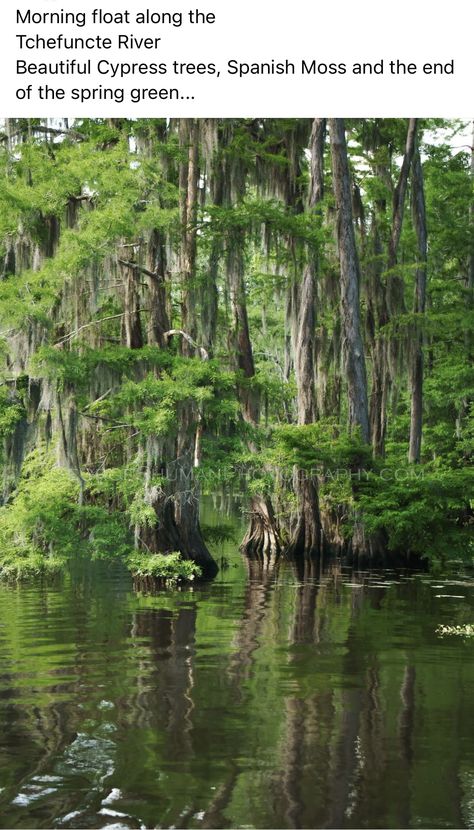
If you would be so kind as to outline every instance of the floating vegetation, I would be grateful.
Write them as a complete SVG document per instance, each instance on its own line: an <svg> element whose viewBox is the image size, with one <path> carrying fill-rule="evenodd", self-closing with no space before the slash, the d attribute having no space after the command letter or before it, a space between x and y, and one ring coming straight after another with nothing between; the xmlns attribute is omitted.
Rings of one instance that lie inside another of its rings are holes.
<svg viewBox="0 0 474 830"><path fill-rule="evenodd" d="M192 581L201 575L201 569L194 562L187 560L183 560L179 552L167 554L148 554L136 551L127 558L127 565L132 575L136 579L147 578L153 578L168 584L172 584L182 580L188 581Z"/></svg>
<svg viewBox="0 0 474 830"><path fill-rule="evenodd" d="M436 633L441 636L452 636L450 635L465 637L474 637L474 624L468 623L469 624L457 625L439 625L436 630Z"/></svg>

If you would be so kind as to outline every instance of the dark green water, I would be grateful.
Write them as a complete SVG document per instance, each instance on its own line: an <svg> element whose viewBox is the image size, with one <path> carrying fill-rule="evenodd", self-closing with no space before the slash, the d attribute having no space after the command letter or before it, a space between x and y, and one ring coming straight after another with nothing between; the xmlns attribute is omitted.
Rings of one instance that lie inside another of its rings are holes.
<svg viewBox="0 0 474 830"><path fill-rule="evenodd" d="M355 574L335 568L299 576L289 564L265 573L248 570L235 547L226 548L231 562L212 585L155 596L136 595L128 578L118 565L95 564L79 569L56 586L0 587L0 826L29 828L280 827L474 827L474 642L437 636L437 624L474 621L474 581L382 573Z"/></svg>

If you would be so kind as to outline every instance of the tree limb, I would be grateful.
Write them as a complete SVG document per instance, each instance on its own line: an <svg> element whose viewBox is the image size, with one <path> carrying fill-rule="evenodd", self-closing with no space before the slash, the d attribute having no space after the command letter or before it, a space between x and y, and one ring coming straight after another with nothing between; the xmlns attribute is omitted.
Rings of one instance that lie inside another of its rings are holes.
<svg viewBox="0 0 474 830"><path fill-rule="evenodd" d="M158 275L156 272L153 272L137 263L130 261L124 260L118 257L118 263L122 265L138 271L152 278L157 279Z"/></svg>
<svg viewBox="0 0 474 830"><path fill-rule="evenodd" d="M60 346L72 339L82 331L94 325L103 323L107 321L124 317L127 314L131 315L137 313L148 312L152 309L146 308L141 308L130 312L123 312L113 315L107 316L98 320L95 320L83 325L69 333L52 345L56 346Z"/></svg>
<svg viewBox="0 0 474 830"><path fill-rule="evenodd" d="M45 125L30 125L29 127L26 125L21 127L9 135L5 134L0 137L0 141L4 143L10 139L29 131L32 133L40 133L48 135L49 134L57 136L62 135L73 138L79 141L83 141L86 140L86 136L76 131L68 129L63 130L44 126Z"/></svg>
<svg viewBox="0 0 474 830"><path fill-rule="evenodd" d="M195 349L199 352L201 357L203 361L209 360L209 354L205 348L197 344L192 338L189 334L180 329L171 329L163 334L166 340L173 336L178 335L182 337Z"/></svg>

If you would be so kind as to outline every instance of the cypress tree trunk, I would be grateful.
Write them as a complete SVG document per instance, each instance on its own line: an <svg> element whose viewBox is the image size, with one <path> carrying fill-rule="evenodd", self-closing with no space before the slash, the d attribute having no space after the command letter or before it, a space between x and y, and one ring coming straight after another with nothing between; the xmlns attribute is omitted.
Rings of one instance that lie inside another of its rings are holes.
<svg viewBox="0 0 474 830"><path fill-rule="evenodd" d="M205 278L200 281L199 288L200 312L200 334L202 345L212 357L217 328L218 298L217 282L219 271L219 266L222 255L222 240L218 237L214 236L211 242L208 264L208 270ZM208 181L210 202L214 207L222 207L224 194L224 174L222 154L219 144L219 140L222 128L216 119L206 119L202 128L204 149L206 161L206 176Z"/></svg>
<svg viewBox="0 0 474 830"><path fill-rule="evenodd" d="M469 259L469 269L468 286L470 294L469 300L472 305L474 289L474 232L471 241ZM474 120L473 122L472 140L471 149L471 160L470 164L471 182L474 183ZM474 230L474 200L471 200L470 209L469 208L471 232Z"/></svg>
<svg viewBox="0 0 474 830"><path fill-rule="evenodd" d="M360 321L359 294L360 274L353 222L352 199L344 120L331 118L330 123L334 189L338 214L337 230L340 265L341 295L341 312L343 335L343 357L348 391L349 413L349 426L360 428L362 440L369 444L370 436L366 369Z"/></svg>
<svg viewBox="0 0 474 830"><path fill-rule="evenodd" d="M415 151L417 131L418 119L409 119L407 131L405 150L398 181L393 196L393 210L392 227L388 250L388 268L393 269L397 263L397 259L399 243L402 230L408 181L411 166ZM391 275L392 279L396 275ZM389 278L389 286L391 281Z"/></svg>
<svg viewBox="0 0 474 830"><path fill-rule="evenodd" d="M216 575L218 568L203 539L199 522L199 490L195 482L194 469L194 443L196 424L196 416L191 411L189 405L185 404L180 419L180 427L177 442L165 442L164 446L152 439L147 442L147 467L146 480L150 483L157 474L166 475L167 483L162 487L152 484L146 484L146 496L156 515L156 522L153 528L140 528L136 540L148 550L158 553L180 552L183 559L192 561L200 566L205 577L210 579Z"/></svg>
<svg viewBox="0 0 474 830"><path fill-rule="evenodd" d="M405 150L398 181L394 192L393 205L392 231L388 248L387 305L391 319L400 313L406 313L406 306L404 294L404 279L397 267L398 251L403 224L409 176L416 144L418 123L417 119L409 119L408 123ZM386 421L389 400L390 396L393 408L395 408L398 394L398 377L403 368L402 358L405 345L397 335L387 338L386 352L387 356L387 381L384 388L384 398L383 403Z"/></svg>
<svg viewBox="0 0 474 830"><path fill-rule="evenodd" d="M161 347L165 345L165 334L170 328L170 323L167 312L166 281L166 247L162 232L154 229L149 235L147 247L147 278L150 313L148 327L148 344Z"/></svg>
<svg viewBox="0 0 474 830"><path fill-rule="evenodd" d="M181 243L180 254L180 266L182 289L182 327L192 338L196 339L196 287L195 283L196 251L196 223L198 200L199 162L199 125L197 119L180 119L179 126L179 142L181 157L179 168L180 210ZM188 355L192 353L187 342L183 339L182 344L183 354Z"/></svg>
<svg viewBox="0 0 474 830"><path fill-rule="evenodd" d="M469 255L468 276L467 284L468 292L468 303L470 309L474 308L474 197L472 197L469 207L469 225L471 236ZM471 152L470 165L470 171L471 185L474 186L474 120L472 126ZM472 362L473 356L473 337L472 331L466 333L466 342L469 358Z"/></svg>
<svg viewBox="0 0 474 830"><path fill-rule="evenodd" d="M386 201L376 200L374 220L374 250L375 258L372 270L371 290L373 307L377 312L378 325L374 331L373 348L373 370L370 421L374 455L383 457L385 450L387 415L391 389L399 359L400 350L397 342L382 331L394 314L405 309L403 279L396 271L399 244L402 231L409 175L415 149L418 122L416 118L408 120L404 157L396 186L393 190L391 231L387 242L386 265L388 273L385 287L382 281L382 266L383 248L380 235L380 228L385 223ZM390 182L390 171L377 162L375 169L381 180ZM376 144L375 151L380 150Z"/></svg>
<svg viewBox="0 0 474 830"><path fill-rule="evenodd" d="M126 346L131 349L143 348L143 338L141 326L139 292L139 270L137 266L133 261L133 249L128 247L122 247L120 251L121 257L119 261L119 265L124 287L123 312L123 336Z"/></svg>
<svg viewBox="0 0 474 830"><path fill-rule="evenodd" d="M243 240L239 235L238 239L231 240L227 258L227 273L233 318L233 324L230 343L231 352L236 355L238 367L249 381L255 374L253 354L249 330L243 270L244 266L243 253ZM240 547L248 556L268 556L278 553L281 547L278 526L270 498L262 495L256 495L251 498L249 527ZM248 385L244 385L239 390L244 420L252 426L257 426L260 418L260 410L258 396ZM248 448L256 454L257 449L251 441Z"/></svg>
<svg viewBox="0 0 474 830"><path fill-rule="evenodd" d="M379 211L376 206L376 214L373 218L373 247L374 259L370 272L368 297L369 311L369 321L368 326L372 349L372 386L370 404L370 423L373 451L375 456L383 457L385 450L386 423L387 411L388 361L386 336L379 331L389 323L385 289L382 280L382 269L383 248L380 237L379 224Z"/></svg>
<svg viewBox="0 0 474 830"><path fill-rule="evenodd" d="M229 240L228 250L226 260L226 266L232 315L232 326L229 336L229 349L236 359L237 367L246 379L254 378L255 372L253 353L249 329L244 278L244 260L243 255L244 239L243 234L238 233ZM242 413L245 420L252 425L257 425L259 421L260 411L258 396L248 385L242 385L239 391L239 395L242 403Z"/></svg>
<svg viewBox="0 0 474 830"><path fill-rule="evenodd" d="M316 417L315 390L315 316L317 257L316 251L309 251L309 262L304 271L301 285L296 286L296 307L295 368L297 388L297 401L298 423L302 425L313 423ZM320 553L322 536L317 480L301 470L295 470L294 482L298 503L297 520L287 552L291 555L305 555ZM324 179L323 160L326 124L324 119L314 119L311 140L311 176L309 206L310 210L316 211L323 196Z"/></svg>
<svg viewBox="0 0 474 830"><path fill-rule="evenodd" d="M417 150L413 158L412 181L412 193L413 223L416 231L418 251L418 259L416 273L414 307L415 315L424 315L426 302L427 239L426 214L423 180L423 173L419 151ZM408 456L410 463L419 463L421 452L422 425L423 389L423 334L420 328L420 319L415 321L415 329L413 335L410 373L411 395L411 407L409 449Z"/></svg>
<svg viewBox="0 0 474 830"><path fill-rule="evenodd" d="M176 447L175 474L173 478L173 521L178 534L180 551L183 557L195 561L208 577L214 576L218 569L202 537L199 521L199 509L200 495L194 472L196 434L200 428L200 416L195 403L185 402L180 413ZM181 161L179 173L181 221L181 232L180 266L183 292L181 313L182 329L185 335L181 339L183 354L191 358L195 350L194 340L197 329L196 310L196 224L199 169L199 127L196 119L181 119L179 129L180 150L185 153L185 159Z"/></svg>
<svg viewBox="0 0 474 830"><path fill-rule="evenodd" d="M204 577L214 577L218 569L202 537L199 520L200 492L194 475L196 434L200 429L200 415L194 403L185 401L179 411L177 441L167 442L148 462L147 478L151 480L156 472L164 471L155 469L158 462L160 468L165 467L169 485L164 489L152 486L148 491L148 500L155 511L157 518L156 527L147 536L146 545L156 551L164 552L179 551L184 559L192 560L201 567ZM181 245L179 255L181 274L182 300L181 314L182 330L161 331L167 321L163 280L159 276L164 267L164 250L158 236L154 239L157 281L153 282L160 306L158 319L155 313L153 335L158 340L166 342L171 334L182 334L180 342L182 354L192 357L196 349L194 334L197 328L195 298L196 236L195 222L197 207L198 162L199 152L197 123L193 120L181 119L179 126L179 139L182 156L179 171L181 227ZM153 245L149 250L152 256Z"/></svg>
<svg viewBox="0 0 474 830"><path fill-rule="evenodd" d="M236 228L229 232L226 241L226 277L232 317L228 341L229 351L236 367L242 374L246 382L255 376L255 367L248 320L244 270L245 233L242 229ZM281 548L279 528L271 500L268 495L256 494L251 498L249 526L241 545L241 550L250 557L271 556L280 552ZM227 207L234 207L241 203L245 193L247 168L241 159L228 155L224 162L222 186L223 190L223 204ZM243 419L253 427L258 426L260 419L260 403L258 394L249 383L245 382L238 387L238 393ZM251 452L256 454L258 450L253 441L249 441L248 445ZM231 144L232 131L226 137Z"/></svg>
<svg viewBox="0 0 474 830"><path fill-rule="evenodd" d="M310 263L305 269L299 293L298 324L298 333L295 352L295 367L297 390L298 424L312 424L316 416L314 378L314 334L315 328L314 263ZM295 488L298 501L298 516L295 529L288 549L289 553L294 555L301 554L305 555L321 553L321 518L319 512L319 502L317 480L301 469L295 472Z"/></svg>

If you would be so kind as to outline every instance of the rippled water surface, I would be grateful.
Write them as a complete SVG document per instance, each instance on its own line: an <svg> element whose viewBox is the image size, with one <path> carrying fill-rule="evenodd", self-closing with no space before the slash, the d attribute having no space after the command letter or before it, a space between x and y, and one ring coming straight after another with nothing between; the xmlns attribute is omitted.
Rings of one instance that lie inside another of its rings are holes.
<svg viewBox="0 0 474 830"><path fill-rule="evenodd" d="M361 574L334 567L299 573L289 564L262 572L255 566L249 571L235 548L228 547L229 565L212 585L155 596L138 596L121 566L97 563L78 567L59 584L0 588L0 826L14 828L295 827L474 827L474 641L436 635L437 624L473 622L474 580L383 572Z"/></svg>

